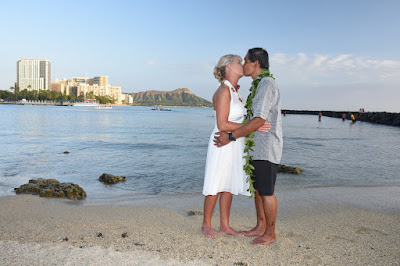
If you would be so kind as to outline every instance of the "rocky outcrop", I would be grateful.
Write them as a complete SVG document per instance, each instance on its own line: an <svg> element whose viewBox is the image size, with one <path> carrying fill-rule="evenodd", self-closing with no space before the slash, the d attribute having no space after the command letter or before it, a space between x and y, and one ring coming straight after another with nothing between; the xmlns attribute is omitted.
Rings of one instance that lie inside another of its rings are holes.
<svg viewBox="0 0 400 266"><path fill-rule="evenodd" d="M296 174L300 174L302 173L302 169L301 168L289 166L283 165L280 164L278 167L278 173L287 173Z"/></svg>
<svg viewBox="0 0 400 266"><path fill-rule="evenodd" d="M182 89L177 89L173 91L159 91L151 90L143 92L131 93L133 100L133 105L153 105L176 106L205 106L212 107L213 105L212 103L204 99L193 94L189 89L185 88L180 88Z"/></svg>
<svg viewBox="0 0 400 266"><path fill-rule="evenodd" d="M115 176L110 174L104 173L99 177L99 179L98 180L107 184L114 184L120 181L125 181L126 179L126 177L124 176Z"/></svg>
<svg viewBox="0 0 400 266"><path fill-rule="evenodd" d="M66 198L71 199L76 199L81 200L86 198L86 193L79 185L71 183L61 183L55 179L44 179L40 178L36 180L34 179L29 180L30 183L21 185L19 188L15 188L14 191L18 194L29 194L38 195L41 197Z"/></svg>
<svg viewBox="0 0 400 266"><path fill-rule="evenodd" d="M362 112L354 111L356 112L346 111L321 111L322 115L325 116L338 118L342 118L342 115L345 114L345 119L350 120L350 115L352 114L356 117L356 121L360 121L386 125L395 126L400 126L400 113L375 112ZM320 111L300 110L282 110L282 114L302 114L315 115L317 116Z"/></svg>

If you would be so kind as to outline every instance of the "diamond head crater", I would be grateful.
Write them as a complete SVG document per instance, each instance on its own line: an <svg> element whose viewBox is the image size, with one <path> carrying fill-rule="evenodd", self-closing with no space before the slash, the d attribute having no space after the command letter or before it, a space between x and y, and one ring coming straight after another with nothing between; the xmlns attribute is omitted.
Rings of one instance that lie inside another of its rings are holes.
<svg viewBox="0 0 400 266"><path fill-rule="evenodd" d="M193 94L189 89L185 88L182 88L171 91L160 91L150 90L142 92L134 93L129 93L133 99L133 105L145 106L154 105L177 106L208 107L213 107L212 103L204 99Z"/></svg>

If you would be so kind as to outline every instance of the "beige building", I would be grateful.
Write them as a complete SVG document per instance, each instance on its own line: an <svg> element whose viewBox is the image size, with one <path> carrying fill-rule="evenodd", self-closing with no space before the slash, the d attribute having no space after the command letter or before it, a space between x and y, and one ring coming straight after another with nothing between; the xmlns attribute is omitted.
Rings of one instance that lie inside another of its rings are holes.
<svg viewBox="0 0 400 266"><path fill-rule="evenodd" d="M133 102L133 98L131 94L127 94L126 93L122 94L122 100L125 101L125 104L132 104Z"/></svg>
<svg viewBox="0 0 400 266"><path fill-rule="evenodd" d="M17 82L16 86L21 90L26 89L30 91L35 90L37 91L42 90L49 90L51 81L51 66L50 62L46 59L21 59L17 61Z"/></svg>
<svg viewBox="0 0 400 266"><path fill-rule="evenodd" d="M91 92L96 96L109 96L115 100L117 104L122 104L123 97L121 91L121 87L117 86L112 86L108 84L108 76L101 76L99 77L89 78L85 78L77 77L70 79L57 80L52 82L51 86L52 90L61 92L68 95L73 94L77 97L82 94L86 95Z"/></svg>

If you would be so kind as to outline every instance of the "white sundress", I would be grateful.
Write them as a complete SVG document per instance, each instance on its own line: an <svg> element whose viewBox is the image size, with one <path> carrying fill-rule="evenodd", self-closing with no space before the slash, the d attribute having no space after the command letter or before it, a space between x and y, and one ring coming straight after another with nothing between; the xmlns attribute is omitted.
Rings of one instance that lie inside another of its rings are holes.
<svg viewBox="0 0 400 266"><path fill-rule="evenodd" d="M219 130L215 119L215 126L213 131L210 136L208 148L203 189L203 195L215 195L220 192L229 192L235 195L241 194L249 196L251 194L246 190L250 187L246 181L247 177L243 169L245 162L244 155L244 137L238 139L222 147L215 146L213 141L215 133L219 131ZM243 104L239 99L239 93L232 91L233 87L229 81L224 81L224 84L228 86L229 88L231 98L230 103L230 107L228 121L239 123L242 123L246 114L246 109Z"/></svg>

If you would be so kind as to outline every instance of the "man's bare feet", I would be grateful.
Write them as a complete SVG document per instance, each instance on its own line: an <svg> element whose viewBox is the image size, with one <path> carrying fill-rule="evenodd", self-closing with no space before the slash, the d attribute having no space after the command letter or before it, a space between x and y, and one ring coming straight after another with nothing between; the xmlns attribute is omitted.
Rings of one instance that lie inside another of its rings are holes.
<svg viewBox="0 0 400 266"><path fill-rule="evenodd" d="M216 234L214 233L210 227L202 227L201 230L205 237L212 238L216 238Z"/></svg>
<svg viewBox="0 0 400 266"><path fill-rule="evenodd" d="M258 236L262 236L265 232L265 228L260 228L256 227L251 230L247 231L239 231L245 236L249 237Z"/></svg>
<svg viewBox="0 0 400 266"><path fill-rule="evenodd" d="M245 235L241 232L239 232L235 230L229 226L230 227L221 228L220 226L220 232L221 234L230 235L239 236L243 236Z"/></svg>
<svg viewBox="0 0 400 266"><path fill-rule="evenodd" d="M256 245L267 245L275 242L276 240L275 234L271 235L271 234L266 233L256 238L250 242L251 244Z"/></svg>

